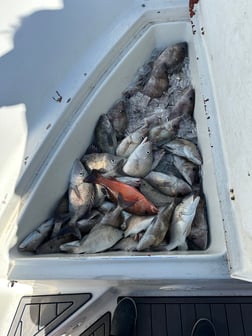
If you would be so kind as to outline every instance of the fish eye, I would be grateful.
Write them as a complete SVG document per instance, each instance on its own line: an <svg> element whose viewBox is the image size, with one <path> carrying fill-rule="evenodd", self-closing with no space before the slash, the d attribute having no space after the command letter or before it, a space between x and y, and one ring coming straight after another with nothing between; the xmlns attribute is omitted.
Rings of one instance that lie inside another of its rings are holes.
<svg viewBox="0 0 252 336"><path fill-rule="evenodd" d="M79 174L80 176L84 176L84 172L81 171Z"/></svg>
<svg viewBox="0 0 252 336"><path fill-rule="evenodd" d="M115 163L115 160L113 159L110 160L112 161L110 162Z"/></svg>

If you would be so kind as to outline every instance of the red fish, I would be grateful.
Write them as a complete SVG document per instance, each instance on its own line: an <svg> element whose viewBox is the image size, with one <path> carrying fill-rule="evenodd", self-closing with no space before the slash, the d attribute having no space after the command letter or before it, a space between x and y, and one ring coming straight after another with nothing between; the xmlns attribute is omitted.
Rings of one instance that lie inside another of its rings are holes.
<svg viewBox="0 0 252 336"><path fill-rule="evenodd" d="M135 188L127 184L121 182L112 177L106 178L100 174L97 170L92 170L91 174L87 176L84 180L84 182L89 183L94 183L99 184L103 186L107 189L112 200L117 202L120 193L124 201L133 203L133 205L128 207L126 211L134 214L141 215L152 215L157 213L158 211L154 204L149 201Z"/></svg>

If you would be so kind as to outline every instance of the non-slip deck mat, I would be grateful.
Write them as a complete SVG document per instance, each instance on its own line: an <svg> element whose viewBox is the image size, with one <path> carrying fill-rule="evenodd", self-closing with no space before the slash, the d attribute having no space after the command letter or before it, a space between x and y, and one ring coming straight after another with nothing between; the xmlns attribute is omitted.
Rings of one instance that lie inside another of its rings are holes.
<svg viewBox="0 0 252 336"><path fill-rule="evenodd" d="M47 295L45 296L26 296L21 299L14 318L11 327L7 336L45 336L70 316L91 298L91 293L79 293L77 294Z"/></svg>
<svg viewBox="0 0 252 336"><path fill-rule="evenodd" d="M191 336L191 331L194 324L198 319L204 317L209 319L215 324L217 335L226 336L252 336L252 297L235 297L133 297L137 306L138 314L136 336Z"/></svg>
<svg viewBox="0 0 252 336"><path fill-rule="evenodd" d="M111 314L108 312L99 319L91 326L85 331L79 336L108 336L110 333L110 328Z"/></svg>

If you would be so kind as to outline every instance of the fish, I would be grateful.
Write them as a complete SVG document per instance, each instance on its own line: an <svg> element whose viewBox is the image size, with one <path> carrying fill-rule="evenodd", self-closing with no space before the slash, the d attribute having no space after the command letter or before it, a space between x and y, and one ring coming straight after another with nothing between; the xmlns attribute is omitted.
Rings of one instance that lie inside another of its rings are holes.
<svg viewBox="0 0 252 336"><path fill-rule="evenodd" d="M208 242L208 226L206 212L206 204L205 199L201 198L198 205L195 216L193 220L190 233L188 236L188 240L193 243L194 247L195 247L201 250L205 250L207 248Z"/></svg>
<svg viewBox="0 0 252 336"><path fill-rule="evenodd" d="M120 99L114 103L107 113L109 119L116 133L117 140L118 139L120 139L124 137L125 131L127 129L128 121L126 110L126 104L124 99Z"/></svg>
<svg viewBox="0 0 252 336"><path fill-rule="evenodd" d="M82 237L83 236L89 233L94 226L101 221L102 217L103 216L101 212L100 213L97 209L93 209L88 218L85 218L81 219L76 222L77 227L81 233Z"/></svg>
<svg viewBox="0 0 252 336"><path fill-rule="evenodd" d="M98 208L97 208L99 212L103 213L101 214L106 214L106 213L115 209L116 205L116 204L110 201L106 200L100 205L99 206Z"/></svg>
<svg viewBox="0 0 252 336"><path fill-rule="evenodd" d="M82 217L91 210L95 199L94 186L91 184L83 182L83 179L88 175L86 170L80 160L76 159L73 164L71 172L68 195L69 201L69 211L71 215L70 225L75 223L78 219Z"/></svg>
<svg viewBox="0 0 252 336"><path fill-rule="evenodd" d="M155 111L151 114L144 118L144 127L152 128L150 127L152 127L161 125L169 120L168 118L169 114L168 110L161 109L163 110L160 112L155 112Z"/></svg>
<svg viewBox="0 0 252 336"><path fill-rule="evenodd" d="M182 138L190 141L197 142L197 129L195 120L193 118L187 117L189 118L182 118L181 122L180 120L179 128L177 133L177 137L180 138Z"/></svg>
<svg viewBox="0 0 252 336"><path fill-rule="evenodd" d="M135 187L139 187L141 183L141 178L134 177L130 176L117 176L116 179L121 182L132 186Z"/></svg>
<svg viewBox="0 0 252 336"><path fill-rule="evenodd" d="M94 170L83 180L88 183L95 183L103 185L108 191L113 202L117 202L118 196L120 192L125 202L134 202L134 204L127 208L127 212L129 212L140 215L151 215L157 213L158 209L149 201L135 188L124 183L118 181L114 178L109 178L103 177L98 171Z"/></svg>
<svg viewBox="0 0 252 336"><path fill-rule="evenodd" d="M126 251L135 251L137 246L138 242L135 238L131 237L125 237L127 238L123 238L116 243L115 245L110 248L110 251L119 251L117 250Z"/></svg>
<svg viewBox="0 0 252 336"><path fill-rule="evenodd" d="M153 98L157 98L161 97L164 92L168 89L169 83L167 69L166 65L163 63L154 63L154 66L152 70L151 75L148 81L145 85L143 89L143 94L148 96L153 99Z"/></svg>
<svg viewBox="0 0 252 336"><path fill-rule="evenodd" d="M94 200L92 206L95 207L99 207L105 200L107 196L107 191L103 186L96 184L93 185L94 189Z"/></svg>
<svg viewBox="0 0 252 336"><path fill-rule="evenodd" d="M201 165L203 163L200 152L196 145L192 142L188 140L180 138L178 138L171 141L164 145L164 148L172 153L183 157L197 165Z"/></svg>
<svg viewBox="0 0 252 336"><path fill-rule="evenodd" d="M38 226L35 230L28 234L24 240L19 244L19 251L35 252L37 249L50 235L54 225L54 218L50 218Z"/></svg>
<svg viewBox="0 0 252 336"><path fill-rule="evenodd" d="M54 210L53 216L51 217L56 217L54 218L61 217L63 215L67 214L69 211L69 204L68 195L68 191L66 191L60 199L57 204Z"/></svg>
<svg viewBox="0 0 252 336"><path fill-rule="evenodd" d="M63 214L58 216L54 218L54 222L52 231L50 237L51 238L52 238L58 235L63 225L70 220L71 216L70 213L66 213L68 214Z"/></svg>
<svg viewBox="0 0 252 336"><path fill-rule="evenodd" d="M148 228L152 221L155 217L154 215L152 216L145 216L131 215L126 221L126 229L124 233L124 237L133 236L134 236L141 232L142 231L146 230Z"/></svg>
<svg viewBox="0 0 252 336"><path fill-rule="evenodd" d="M134 202L125 202L121 194L119 192L118 197L118 203L116 207L116 208L111 211L109 211L103 215L103 216L99 224L102 225L108 225L112 226L116 228L120 228L124 221L124 218L122 210L125 209L126 209L134 204Z"/></svg>
<svg viewBox="0 0 252 336"><path fill-rule="evenodd" d="M164 141L166 142L171 140L172 139L176 136L179 125L181 118L179 117L174 119L165 122L159 125L155 126L149 130L149 134L148 138L154 143L152 144L159 144Z"/></svg>
<svg viewBox="0 0 252 336"><path fill-rule="evenodd" d="M192 186L196 180L198 171L198 166L184 158L176 155L174 155L174 166L175 166L186 181L188 184Z"/></svg>
<svg viewBox="0 0 252 336"><path fill-rule="evenodd" d="M79 237L79 232L73 227L65 227L60 230L60 231L58 235L52 238L51 238L40 245L36 250L36 254L44 254L57 253L61 252L60 246L65 243L72 241Z"/></svg>
<svg viewBox="0 0 252 336"><path fill-rule="evenodd" d="M178 248L182 250L187 250L187 246L186 239L190 233L191 229L191 225L195 216L196 210L201 197L197 196L195 198L193 194L186 197L176 206L171 223L169 231L169 242L165 249L168 251Z"/></svg>
<svg viewBox="0 0 252 336"><path fill-rule="evenodd" d="M178 71L181 67L186 55L187 55L188 50L187 43L185 42L180 42L166 48L159 56L155 62L157 64L164 64L166 68L168 74L173 74L173 73ZM153 69L155 67L155 63L154 65Z"/></svg>
<svg viewBox="0 0 252 336"><path fill-rule="evenodd" d="M129 157L131 153L135 150L140 143L141 143L148 133L149 130L148 127L140 127L135 131L127 135L118 145L116 151L116 155L121 157L125 157L125 158Z"/></svg>
<svg viewBox="0 0 252 336"><path fill-rule="evenodd" d="M143 89L143 93L148 96L152 98L160 98L164 91L168 90L169 82L168 75L171 74L181 68L182 63L187 53L187 43L183 42L182 43L178 43L172 46L165 49L158 57L154 62L153 69L152 69L150 77L148 81L145 85Z"/></svg>
<svg viewBox="0 0 252 336"><path fill-rule="evenodd" d="M95 136L95 139L98 146L100 148L102 152L109 153L114 155L117 147L117 142L116 133L111 123L107 114L102 114L99 118L96 124L94 132Z"/></svg>
<svg viewBox="0 0 252 336"><path fill-rule="evenodd" d="M152 144L148 139L146 136L144 139L136 148L130 155L127 160L122 169L122 171L126 174L130 176L137 177L143 177L150 172L153 162L153 157Z"/></svg>
<svg viewBox="0 0 252 336"><path fill-rule="evenodd" d="M146 230L139 242L137 246L137 250L140 251L153 247L159 246L159 245L164 239L166 235L170 225L171 220L175 207L175 200L171 203L166 205L159 209L159 211Z"/></svg>
<svg viewBox="0 0 252 336"><path fill-rule="evenodd" d="M186 90L179 100L177 102L174 107L171 111L169 115L169 119L172 119L178 117L191 117L193 113L195 104L195 90L191 87L190 87L186 89Z"/></svg>
<svg viewBox="0 0 252 336"><path fill-rule="evenodd" d="M171 197L162 193L157 189L150 185L145 179L141 179L141 183L139 189L141 193L157 207L159 207L163 206L168 203L172 203L174 199L174 197Z"/></svg>
<svg viewBox="0 0 252 336"><path fill-rule="evenodd" d="M191 192L191 188L189 184L181 179L172 174L169 173L165 174L160 172L152 171L147 175L145 176L145 180L155 188L156 188L161 192L166 195L171 196L182 196L187 194Z"/></svg>
<svg viewBox="0 0 252 336"><path fill-rule="evenodd" d="M84 236L82 240L71 243L62 244L60 247L61 251L72 253L96 253L108 250L110 248L114 245L121 239L123 238L123 231L110 225L97 225L92 229L88 235Z"/></svg>
<svg viewBox="0 0 252 336"><path fill-rule="evenodd" d="M81 161L85 167L88 172L89 170L89 172L93 169L100 170L103 172L101 173L106 173L111 176L113 175L117 175L120 171L123 165L126 161L127 160L123 157L122 157L108 153L94 153L90 154L84 154L81 159Z"/></svg>

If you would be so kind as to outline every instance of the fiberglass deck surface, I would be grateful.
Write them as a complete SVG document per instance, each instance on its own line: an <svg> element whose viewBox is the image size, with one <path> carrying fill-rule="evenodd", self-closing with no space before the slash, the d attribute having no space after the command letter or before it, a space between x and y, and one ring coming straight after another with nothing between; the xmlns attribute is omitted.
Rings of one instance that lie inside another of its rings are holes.
<svg viewBox="0 0 252 336"><path fill-rule="evenodd" d="M136 335L139 336L190 336L192 328L197 319L205 317L211 320L214 324L216 328L217 336L252 336L252 297L133 297L137 305L138 315Z"/></svg>
<svg viewBox="0 0 252 336"><path fill-rule="evenodd" d="M252 297L226 297L222 296L216 297L201 297L133 297L136 303L138 314L136 329L136 335L131 336L191 336L191 331L194 324L199 318L208 318L213 322L216 328L217 336L252 336ZM78 309L91 299L91 294L86 293L82 294L71 294L40 296L23 297L21 300L11 327L8 336L31 336L48 335L51 331L69 318L75 311L78 315ZM109 336L111 321L111 313L104 310L104 315L86 330L80 333L80 336Z"/></svg>

